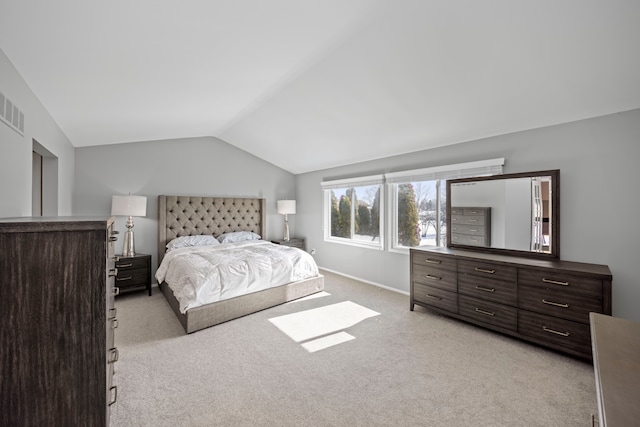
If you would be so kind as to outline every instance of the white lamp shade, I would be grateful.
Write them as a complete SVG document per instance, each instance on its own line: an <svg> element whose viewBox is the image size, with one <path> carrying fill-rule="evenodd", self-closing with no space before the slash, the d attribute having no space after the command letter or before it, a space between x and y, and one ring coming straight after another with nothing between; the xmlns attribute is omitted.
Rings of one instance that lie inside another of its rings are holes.
<svg viewBox="0 0 640 427"><path fill-rule="evenodd" d="M280 214L295 214L296 212L296 201L294 200L278 200L277 203L277 212Z"/></svg>
<svg viewBox="0 0 640 427"><path fill-rule="evenodd" d="M142 217L146 216L146 205L147 199L145 196L125 195L112 195L112 204L111 215L118 216L129 216Z"/></svg>

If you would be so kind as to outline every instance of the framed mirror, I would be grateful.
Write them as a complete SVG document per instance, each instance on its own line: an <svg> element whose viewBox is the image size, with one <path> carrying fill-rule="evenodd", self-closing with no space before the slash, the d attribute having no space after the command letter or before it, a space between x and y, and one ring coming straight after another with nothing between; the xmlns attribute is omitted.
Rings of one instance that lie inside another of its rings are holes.
<svg viewBox="0 0 640 427"><path fill-rule="evenodd" d="M498 253L536 258L559 258L560 249L559 228L559 170L541 171L447 180L447 246L483 252Z"/></svg>

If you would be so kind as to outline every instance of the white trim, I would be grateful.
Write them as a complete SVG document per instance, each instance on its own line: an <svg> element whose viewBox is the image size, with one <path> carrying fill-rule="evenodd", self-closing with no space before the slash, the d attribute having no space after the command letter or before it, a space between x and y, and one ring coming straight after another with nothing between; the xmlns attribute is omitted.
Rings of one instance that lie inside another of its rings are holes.
<svg viewBox="0 0 640 427"><path fill-rule="evenodd" d="M381 239L380 243L372 242L374 243L364 243L359 240L337 237L331 236L327 236L329 237L325 237L324 241L328 243L333 243L345 245L358 247L368 249L381 251L384 250L383 244Z"/></svg>
<svg viewBox="0 0 640 427"><path fill-rule="evenodd" d="M337 271L322 267L319 267L319 269L347 278L371 285L381 288L408 296L410 295L409 292L400 290L389 286L383 285L379 283L367 280L354 276L342 273Z"/></svg>
<svg viewBox="0 0 640 427"><path fill-rule="evenodd" d="M504 157L494 159L438 166L426 168L395 172L385 173L385 179L388 184L434 180L435 179L448 179L466 177L473 175L486 174L500 174L505 161Z"/></svg>
<svg viewBox="0 0 640 427"><path fill-rule="evenodd" d="M382 184L384 183L384 177L383 173L378 175L374 175L366 176L344 179L328 181L322 181L321 186L323 190L334 189L346 188L351 187L358 187Z"/></svg>

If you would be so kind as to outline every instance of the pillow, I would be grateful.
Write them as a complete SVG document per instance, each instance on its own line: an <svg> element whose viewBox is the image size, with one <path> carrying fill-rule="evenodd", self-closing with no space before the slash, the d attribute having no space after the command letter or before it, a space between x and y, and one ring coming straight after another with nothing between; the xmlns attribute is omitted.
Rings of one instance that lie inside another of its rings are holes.
<svg viewBox="0 0 640 427"><path fill-rule="evenodd" d="M251 240L257 240L261 239L261 236L255 233L248 231L240 231L238 232L225 233L218 236L218 241L221 243L228 243L244 241Z"/></svg>
<svg viewBox="0 0 640 427"><path fill-rule="evenodd" d="M166 246L168 252L175 249L193 246L212 245L219 245L220 243L214 236L210 235L194 235L192 236L186 236L178 237L170 241Z"/></svg>

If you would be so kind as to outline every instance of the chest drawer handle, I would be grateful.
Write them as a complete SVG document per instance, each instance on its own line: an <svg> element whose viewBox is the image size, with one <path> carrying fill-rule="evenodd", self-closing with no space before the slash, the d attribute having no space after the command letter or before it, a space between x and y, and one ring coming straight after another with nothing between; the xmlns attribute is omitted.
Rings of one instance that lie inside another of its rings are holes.
<svg viewBox="0 0 640 427"><path fill-rule="evenodd" d="M441 280L441 277L430 275L426 275L425 278L432 280Z"/></svg>
<svg viewBox="0 0 640 427"><path fill-rule="evenodd" d="M475 270L476 271L484 273L493 274L495 274L495 270L492 269L492 270L485 269L476 267Z"/></svg>
<svg viewBox="0 0 640 427"><path fill-rule="evenodd" d="M119 352L117 348L116 347L109 349L109 356L110 356L107 362L107 363L111 364L117 362L119 358Z"/></svg>
<svg viewBox="0 0 640 427"><path fill-rule="evenodd" d="M487 315L492 317L495 316L495 313L487 311L477 308L475 308L475 311L481 314Z"/></svg>
<svg viewBox="0 0 640 427"><path fill-rule="evenodd" d="M120 268L125 268L130 267L134 264L131 263L127 263L129 264L118 264L117 267Z"/></svg>
<svg viewBox="0 0 640 427"><path fill-rule="evenodd" d="M108 406L111 406L117 402L117 386L112 386L109 390L111 396L111 400L109 401Z"/></svg>
<svg viewBox="0 0 640 427"><path fill-rule="evenodd" d="M569 286L569 282L564 282L552 280L544 278L541 280L546 283L554 284L564 286Z"/></svg>
<svg viewBox="0 0 640 427"><path fill-rule="evenodd" d="M117 281L124 281L131 280L132 278L132 276L129 276L121 278L116 278Z"/></svg>
<svg viewBox="0 0 640 427"><path fill-rule="evenodd" d="M426 259L425 261L426 263L437 264L441 264L441 261L437 260L430 259Z"/></svg>
<svg viewBox="0 0 640 427"><path fill-rule="evenodd" d="M442 300L442 298L440 297L428 294L425 294L425 296L429 298L438 300Z"/></svg>
<svg viewBox="0 0 640 427"><path fill-rule="evenodd" d="M564 308L568 308L569 306L568 304L552 302L553 301L548 301L545 299L544 299L541 301L545 304Z"/></svg>
<svg viewBox="0 0 640 427"><path fill-rule="evenodd" d="M546 332L552 333L558 335L566 337L570 336L570 333L568 332L562 332L558 331L548 328L545 326L543 326L542 329Z"/></svg>
<svg viewBox="0 0 640 427"><path fill-rule="evenodd" d="M491 292L491 293L495 292L495 288L488 288L477 285L474 287L479 290L481 290L487 292Z"/></svg>

